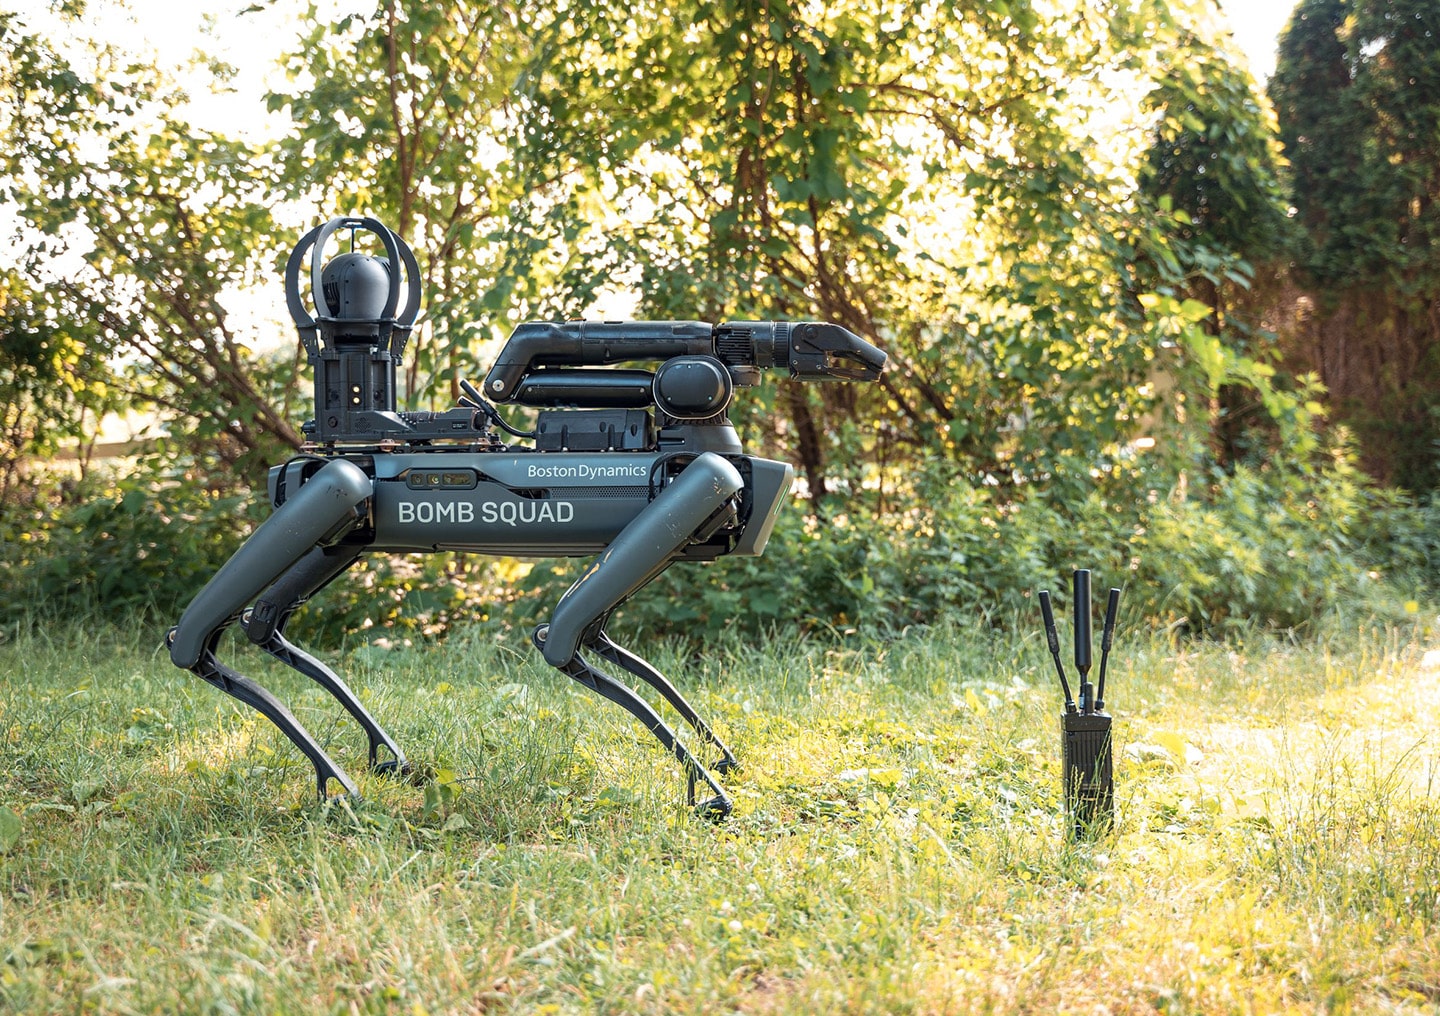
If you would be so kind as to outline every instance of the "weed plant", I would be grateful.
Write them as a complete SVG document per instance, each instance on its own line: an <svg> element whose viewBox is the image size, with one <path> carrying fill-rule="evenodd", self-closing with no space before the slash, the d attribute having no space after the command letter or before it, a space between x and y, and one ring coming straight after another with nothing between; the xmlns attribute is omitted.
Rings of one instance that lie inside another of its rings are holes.
<svg viewBox="0 0 1440 1016"><path fill-rule="evenodd" d="M66 628L23 628L0 652L0 1008L11 1012L508 1013L1431 1012L1440 994L1435 864L1440 838L1432 717L1440 703L1435 670L1422 666L1436 633L1422 625L1327 631L1301 644L1258 633L1226 644L1189 644L1122 629L1106 695L1116 714L1117 830L1093 844L1066 840L1059 789L1058 697L1042 638L987 628L912 629L884 642L832 634L645 646L735 746L745 768L727 778L737 810L717 826L689 814L678 769L631 718L545 667L519 636L463 629L441 646L348 646L340 670L412 756L410 780L363 775L364 737L319 690L232 641L225 652L278 692L360 782L365 800L315 804L310 766L266 721L168 664L159 635L89 619Z"/></svg>

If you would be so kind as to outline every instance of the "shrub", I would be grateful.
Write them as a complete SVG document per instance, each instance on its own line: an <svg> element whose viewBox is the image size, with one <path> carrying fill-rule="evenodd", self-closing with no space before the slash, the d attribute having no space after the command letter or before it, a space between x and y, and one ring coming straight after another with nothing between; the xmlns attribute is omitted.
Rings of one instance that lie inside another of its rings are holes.
<svg viewBox="0 0 1440 1016"><path fill-rule="evenodd" d="M92 477L82 483L42 479L27 503L7 505L0 515L0 582L11 594L0 605L0 622L12 623L25 616L101 611L115 615L128 613L174 617L251 530L259 512L249 496L218 496L172 478L150 481L137 477Z"/></svg>
<svg viewBox="0 0 1440 1016"><path fill-rule="evenodd" d="M1184 485L1139 470L1074 504L1057 505L1039 496L1017 502L942 472L919 476L912 499L881 510L860 508L822 520L796 503L783 512L765 556L673 567L623 607L618 625L664 637L703 638L729 629L754 634L782 628L861 628L880 635L960 617L1033 625L1034 590L1050 587L1063 602L1071 568L1091 567L1097 588L1125 585L1127 618L1220 636L1236 626L1299 627L1316 615L1357 603L1367 611L1440 593L1440 507L1372 486L1341 450L1310 471L1273 464L1244 467ZM0 521L0 580L12 594L0 607L0 622L55 612L136 612L170 624L268 509L253 497L218 497L179 482L127 479L8 509ZM441 637L456 625L480 621L525 629L544 620L586 562L559 558L530 565L450 554L368 557L297 616L291 632L305 642L333 643L348 635Z"/></svg>

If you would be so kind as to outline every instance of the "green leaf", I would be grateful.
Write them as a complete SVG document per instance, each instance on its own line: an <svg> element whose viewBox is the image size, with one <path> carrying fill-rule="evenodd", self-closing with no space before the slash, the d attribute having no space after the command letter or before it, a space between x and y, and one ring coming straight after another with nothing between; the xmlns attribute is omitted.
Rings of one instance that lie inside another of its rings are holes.
<svg viewBox="0 0 1440 1016"><path fill-rule="evenodd" d="M1210 335L1197 327L1191 326L1184 331L1184 342L1194 362L1199 368L1206 381L1208 391L1212 395L1217 392L1227 373L1227 357L1225 349L1219 339Z"/></svg>
<svg viewBox="0 0 1440 1016"><path fill-rule="evenodd" d="M442 805L441 793L439 785L433 781L425 783L423 792L422 817L427 819L438 814Z"/></svg>
<svg viewBox="0 0 1440 1016"><path fill-rule="evenodd" d="M458 813L453 813L447 817L440 830L442 833L451 832L459 832L470 828L470 824L464 816Z"/></svg>
<svg viewBox="0 0 1440 1016"><path fill-rule="evenodd" d="M20 817L8 807L0 806L0 852L8 852L18 840L22 831L22 823Z"/></svg>
<svg viewBox="0 0 1440 1016"><path fill-rule="evenodd" d="M1211 316L1214 312L1212 307L1198 300L1192 299L1186 299L1180 304L1179 312L1183 320L1192 324L1197 323Z"/></svg>

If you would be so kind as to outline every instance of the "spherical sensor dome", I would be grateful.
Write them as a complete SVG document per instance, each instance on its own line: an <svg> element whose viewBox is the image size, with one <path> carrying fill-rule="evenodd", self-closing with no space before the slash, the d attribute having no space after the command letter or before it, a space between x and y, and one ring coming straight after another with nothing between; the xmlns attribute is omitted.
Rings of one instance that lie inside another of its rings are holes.
<svg viewBox="0 0 1440 1016"><path fill-rule="evenodd" d="M322 272L323 297L330 317L340 320L362 321L380 319L383 315L390 288L390 267L386 258L352 252L339 255L327 263Z"/></svg>

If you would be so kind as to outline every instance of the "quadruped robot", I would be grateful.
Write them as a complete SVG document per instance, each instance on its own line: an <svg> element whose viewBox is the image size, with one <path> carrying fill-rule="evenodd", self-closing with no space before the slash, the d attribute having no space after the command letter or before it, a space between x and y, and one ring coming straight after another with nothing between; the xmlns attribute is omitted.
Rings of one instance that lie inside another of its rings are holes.
<svg viewBox="0 0 1440 1016"><path fill-rule="evenodd" d="M313 764L322 801L332 780L353 796L357 787L280 700L216 658L222 633L236 622L253 644L325 688L365 730L372 770L403 771L407 757L333 670L285 638L286 623L297 608L367 553L458 551L518 557L594 557L532 637L547 663L633 714L683 765L693 806L697 779L713 793L696 810L717 819L730 813L731 801L714 777L737 766L735 756L662 673L606 636L606 623L617 608L676 561L762 554L794 475L790 465L746 454L726 412L737 389L758 385L762 369L787 369L796 380L875 381L884 369L886 354L842 327L821 322L528 322L515 328L479 390L463 381L460 405L442 412L396 412L396 374L421 304L420 272L409 246L374 218L338 217L307 233L292 253L285 269L287 303L314 372L314 419L305 424L302 452L269 472L272 513L195 597L166 638L173 662L268 717ZM721 757L707 769L646 700L590 661L592 656L653 687ZM523 431L502 418L493 402L534 408L534 430ZM323 262L325 245L341 230L349 231L351 250ZM361 229L378 237L384 257L354 250ZM302 297L301 272L308 252L313 318Z"/></svg>

